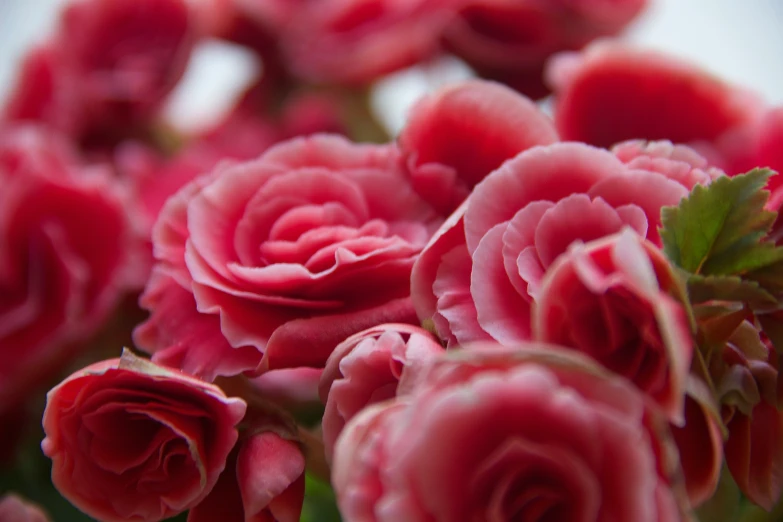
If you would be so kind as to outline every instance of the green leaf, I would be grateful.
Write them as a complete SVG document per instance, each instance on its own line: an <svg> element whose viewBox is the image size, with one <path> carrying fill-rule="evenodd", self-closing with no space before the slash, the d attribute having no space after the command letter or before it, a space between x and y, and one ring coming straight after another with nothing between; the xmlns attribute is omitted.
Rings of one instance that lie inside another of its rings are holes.
<svg viewBox="0 0 783 522"><path fill-rule="evenodd" d="M687 281L688 295L692 305L712 301L724 301L748 303L752 307L761 307L775 305L777 301L774 296L761 287L758 282L745 280L735 276L711 276L691 275Z"/></svg>
<svg viewBox="0 0 783 522"><path fill-rule="evenodd" d="M307 473L305 480L305 495L302 513L300 519L301 522L341 522L340 514L336 504L335 496L329 484L318 479Z"/></svg>
<svg viewBox="0 0 783 522"><path fill-rule="evenodd" d="M773 224L776 214L763 209L769 197L769 192L762 190L768 179L774 172L768 169L756 169L745 174L732 177L721 177L707 186L696 185L688 197L683 199L677 207L664 207L661 212L662 223L661 234L665 253L674 264L692 273L734 275L733 268L741 265L746 253L765 236ZM737 252L744 255L736 257Z"/></svg>

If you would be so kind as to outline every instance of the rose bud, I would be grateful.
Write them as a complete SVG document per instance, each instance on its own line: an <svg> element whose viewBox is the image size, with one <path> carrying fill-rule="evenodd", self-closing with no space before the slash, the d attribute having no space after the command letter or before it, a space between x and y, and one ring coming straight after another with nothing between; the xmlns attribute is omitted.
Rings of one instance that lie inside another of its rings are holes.
<svg viewBox="0 0 783 522"><path fill-rule="evenodd" d="M327 460L331 459L334 444L346 423L367 406L393 398L397 395L402 381L416 381L416 375L424 372L431 361L445 349L426 331L415 326L399 324L385 324L353 335L338 345L328 360L322 375L319 388L321 399L326 405L322 423L323 441Z"/></svg>
<svg viewBox="0 0 783 522"><path fill-rule="evenodd" d="M42 444L43 452L52 459L52 481L60 493L86 514L106 522L134 520L152 522L173 516L197 505L214 487L238 438L236 426L244 416L247 405L240 399L227 397L215 386L139 358L126 351L121 358L99 362L73 374L48 393L43 425L46 436Z"/></svg>
<svg viewBox="0 0 783 522"><path fill-rule="evenodd" d="M7 522L49 522L50 520L46 513L39 507L27 501L12 493L0 496L0 521Z"/></svg>
<svg viewBox="0 0 783 522"><path fill-rule="evenodd" d="M218 520L225 522L299 522L304 498L305 478L305 457L294 429L276 419L262 418L251 422L248 429L250 435L239 443L229 457L228 463L211 493L189 513L188 522L211 522Z"/></svg>
<svg viewBox="0 0 783 522"><path fill-rule="evenodd" d="M723 82L691 64L661 53L631 48L612 42L594 43L580 53L565 53L553 57L548 66L547 74L555 95L555 122L562 138L607 147L628 139L668 140L679 143L712 142L729 129L752 120L761 108L761 100L755 95Z"/></svg>
<svg viewBox="0 0 783 522"><path fill-rule="evenodd" d="M677 463L665 424L636 389L622 378L604 370L580 354L550 346L532 344L507 348L485 344L439 357L429 371L407 395L365 409L348 423L336 444L331 477L342 516L346 522L385 522L409 520L446 520L605 521L666 522L689 520L680 506L687 506L677 477Z"/></svg>

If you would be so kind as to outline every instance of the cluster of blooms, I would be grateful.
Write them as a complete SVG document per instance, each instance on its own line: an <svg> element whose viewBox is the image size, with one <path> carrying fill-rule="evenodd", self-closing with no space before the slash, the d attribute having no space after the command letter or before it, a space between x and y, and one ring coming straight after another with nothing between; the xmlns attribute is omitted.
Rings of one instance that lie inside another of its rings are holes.
<svg viewBox="0 0 783 522"><path fill-rule="evenodd" d="M583 46L599 36L614 35L641 11L645 1L379 0L212 0L189 5L183 0L80 0L67 6L53 37L26 57L0 123L0 451L9 452L34 392L87 353L99 329L98 345L121 338L135 299L150 314L133 329L132 345L151 359L130 352L82 367L49 391L43 413L43 453L52 460L51 482L76 508L101 521L158 521L188 511L187 521L299 521L307 472L332 482L342 518L349 522L493 520L686 521L714 496L722 477L733 480L748 500L771 511L783 491L783 383L777 358L783 347L783 220L775 220L783 199L783 179L752 168L783 169L783 112L748 92L670 57L605 41ZM208 36L235 41L258 53L265 71L219 125L191 136L177 136L161 122L161 108L182 74L195 43ZM398 138L380 145L354 142L340 102L382 75L444 52L453 52L486 78L448 87L417 102ZM48 515L13 493L0 498L0 521L45 521ZM554 117L547 116L530 97L554 93Z"/></svg>

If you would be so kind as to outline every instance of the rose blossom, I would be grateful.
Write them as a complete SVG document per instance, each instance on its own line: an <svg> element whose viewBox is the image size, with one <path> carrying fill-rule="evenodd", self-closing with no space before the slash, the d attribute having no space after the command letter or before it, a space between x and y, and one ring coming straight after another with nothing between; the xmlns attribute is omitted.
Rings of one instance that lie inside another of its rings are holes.
<svg viewBox="0 0 783 522"><path fill-rule="evenodd" d="M401 380L416 381L416 376L425 372L431 360L443 351L443 347L425 330L409 325L386 324L357 333L340 343L329 358L321 378L319 389L321 399L326 405L322 423L323 440L327 460L331 459L334 444L346 423L367 406L395 397Z"/></svg>
<svg viewBox="0 0 783 522"><path fill-rule="evenodd" d="M14 494L5 494L0 499L0 519L4 522L49 522L50 519L42 509L34 504L26 501Z"/></svg>
<svg viewBox="0 0 783 522"><path fill-rule="evenodd" d="M679 491L665 425L647 408L644 397L622 379L602 370L581 355L541 344L507 348L480 345L439 358L423 380L407 395L366 409L347 424L335 447L332 479L342 517L347 522L388 522L404 520L609 520L662 522L686 519L678 509Z"/></svg>
<svg viewBox="0 0 783 522"><path fill-rule="evenodd" d="M124 198L103 171L83 168L76 160L73 152L61 137L32 126L0 127L0 286L0 412L22 399L28 390L56 369L75 353L76 343L93 334L111 312L121 293L140 279L131 263L133 254L132 231L125 215Z"/></svg>
<svg viewBox="0 0 783 522"><path fill-rule="evenodd" d="M516 0L467 0L461 4L458 14L444 32L445 45L478 72L480 76L498 80L534 98L545 96L549 92L542 79L545 60L556 51L580 48L597 37L616 34L641 12L646 4L646 0L599 1L589 0L578 0L539 2L528 2Z"/></svg>
<svg viewBox="0 0 783 522"><path fill-rule="evenodd" d="M540 341L574 348L592 357L614 372L626 377L661 405L672 420L682 426L685 380L689 372L693 348L687 316L684 307L669 294L682 293L667 260L661 251L629 230L585 244L575 243L549 267L538 291L532 318L534 337Z"/></svg>
<svg viewBox="0 0 783 522"><path fill-rule="evenodd" d="M49 392L43 422L46 437L42 444L43 452L53 460L52 481L59 491L84 513L107 522L133 520L155 521L170 517L196 505L211 491L226 463L226 458L237 440L236 424L244 417L246 406L241 399L227 398L219 388L177 372L171 371L125 352L121 358L99 362L75 373Z"/></svg>
<svg viewBox="0 0 783 522"><path fill-rule="evenodd" d="M326 0L315 3L305 3L281 34L282 46L294 73L315 83L366 84L382 76L432 57L439 51L438 41L441 31L453 14L454 7L460 0Z"/></svg>
<svg viewBox="0 0 783 522"><path fill-rule="evenodd" d="M667 174L670 169L650 170L631 169L610 152L579 143L559 143L524 151L487 176L433 237L415 264L411 278L412 295L420 320L433 322L439 336L451 346L479 340L493 339L507 345L531 338L530 314L546 270L575 240L588 241L619 232L626 224L655 244L660 245L657 229L662 205L674 205L689 192L687 188Z"/></svg>
<svg viewBox="0 0 783 522"><path fill-rule="evenodd" d="M680 143L703 142L710 144L730 128L752 120L762 107L758 96L723 82L691 64L657 52L630 48L614 42L599 42L591 45L580 53L564 53L553 58L548 64L547 75L555 94L555 121L562 138L607 147L628 139L669 140Z"/></svg>
<svg viewBox="0 0 783 522"><path fill-rule="evenodd" d="M130 124L148 118L155 112L182 76L195 40L194 30L187 4L184 0L74 0L63 11L54 41L63 64L64 73L76 84L83 98L84 117L87 122L98 127Z"/></svg>
<svg viewBox="0 0 783 522"><path fill-rule="evenodd" d="M210 176L197 179L168 201L156 226L153 239L160 277L149 284L142 299L151 310L158 333L183 327L164 314L148 296L155 294L166 300L162 287L169 276L186 294L192 294L199 312L207 319L219 317L221 332L232 347L254 347L265 369L305 366L322 367L336 345L352 333L385 322L412 322L417 320L410 301L408 284L412 263L440 221L434 211L413 191L400 167L399 153L394 146L356 145L341 137L323 135L287 141L270 149L256 161L218 167ZM221 359L213 356L203 375L235 374L240 368L220 369ZM166 343L148 343L137 333L137 344L160 357ZM167 339L177 344L175 336L165 334ZM246 365L243 370L254 370L257 365Z"/></svg>
<svg viewBox="0 0 783 522"><path fill-rule="evenodd" d="M481 180L507 160L536 145L546 145L559 141L552 120L530 100L497 83L479 80L473 80L442 89L420 100L411 108L407 122L398 139L412 184L418 193L445 215L452 213Z"/></svg>

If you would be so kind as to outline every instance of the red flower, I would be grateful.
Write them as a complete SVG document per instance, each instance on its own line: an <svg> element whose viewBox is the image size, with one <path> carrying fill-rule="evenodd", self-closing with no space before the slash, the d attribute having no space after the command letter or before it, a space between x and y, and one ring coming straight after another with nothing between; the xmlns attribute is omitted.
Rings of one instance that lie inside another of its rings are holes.
<svg viewBox="0 0 783 522"><path fill-rule="evenodd" d="M0 128L0 290L0 410L12 406L31 387L57 369L74 351L72 344L94 333L111 311L120 294L139 278L129 270L134 249L132 231L126 217L123 197L102 171L84 169L77 164L71 150L57 137L31 127Z"/></svg>
<svg viewBox="0 0 783 522"><path fill-rule="evenodd" d="M405 396L367 408L348 423L335 448L332 477L342 517L347 522L371 522L413 520L633 520L639 522L668 522L688 519L678 510L679 491L672 483L673 470L667 453L671 445L655 414L646 408L644 398L623 379L602 371L580 355L538 344L503 349L489 344L438 359L417 388Z"/></svg>
<svg viewBox="0 0 783 522"><path fill-rule="evenodd" d="M602 42L590 46L581 53L569 53L553 57L547 73L556 96L555 121L562 138L607 147L628 139L667 140L680 143L711 142L732 127L750 121L761 108L760 101L750 93L727 84L688 63L656 52L639 50L608 42Z"/></svg>
<svg viewBox="0 0 783 522"><path fill-rule="evenodd" d="M668 262L662 252L627 229L627 231L585 244L574 244L548 269L537 295L533 318L535 340L573 348L592 357L614 372L625 377L658 402L675 424L684 425L684 410L685 382L689 372L693 349L687 317L683 306L670 295L680 292Z"/></svg>
<svg viewBox="0 0 783 522"><path fill-rule="evenodd" d="M431 361L444 349L426 330L409 325L386 324L357 333L340 344L331 355L322 374L319 388L321 399L326 405L322 423L323 439L327 460L331 459L334 445L345 424L365 407L395 397L403 381L402 387L411 386L418 376L426 371Z"/></svg>
<svg viewBox="0 0 783 522"><path fill-rule="evenodd" d="M242 400L226 397L219 388L177 372L167 370L126 352L122 358L99 362L75 373L49 392L43 422L46 437L42 444L43 452L53 460L52 481L59 491L84 513L107 522L132 520L155 521L167 518L197 505L214 487L238 436L235 427L245 414L246 405Z"/></svg>
<svg viewBox="0 0 783 522"><path fill-rule="evenodd" d="M341 137L323 136L288 141L269 150L256 161L220 167L211 175L189 184L166 204L154 232L155 253L160 271L194 297L199 312L209 318L219 318L222 334L232 347L252 346L264 357L264 369L304 366L322 367L334 347L348 335L380 323L416 321L409 297L408 281L414 260L440 221L434 211L413 191L400 167L399 151L393 146L354 145ZM151 306L157 331L181 328L147 297L158 294L160 281L152 280L143 299ZM221 368L217 356L202 366L205 378L237 372ZM150 346L138 337L141 347L156 352L167 346ZM176 344L176 335L166 335Z"/></svg>

